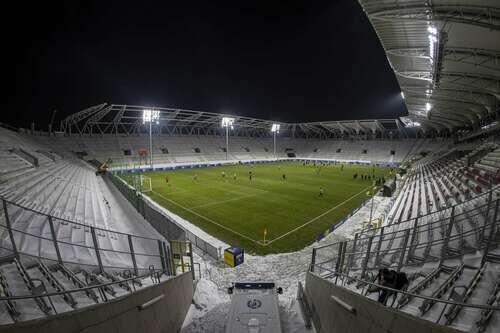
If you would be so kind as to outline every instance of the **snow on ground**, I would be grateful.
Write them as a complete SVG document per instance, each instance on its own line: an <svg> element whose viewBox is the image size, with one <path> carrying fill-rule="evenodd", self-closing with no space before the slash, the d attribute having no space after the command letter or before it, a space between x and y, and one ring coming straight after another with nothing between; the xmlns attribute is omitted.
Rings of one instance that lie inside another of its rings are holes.
<svg viewBox="0 0 500 333"><path fill-rule="evenodd" d="M230 305L230 298L226 290L234 282L251 282L256 281L275 282L277 286L283 288L283 294L279 295L280 315L284 332L298 333L303 332L314 332L314 329L306 330L296 297L298 282L304 283L306 274L311 258L312 248L316 246L330 243L347 238L353 238L355 233L361 230L363 224L369 220L371 205L371 200L335 231L319 242L316 242L298 252L275 254L260 256L245 254L245 262L237 267L232 268L207 256L195 255L194 261L200 263L201 277L197 283L193 301L181 331L182 333L223 332L227 318ZM373 219L381 216L390 202L390 198L374 197Z"/></svg>

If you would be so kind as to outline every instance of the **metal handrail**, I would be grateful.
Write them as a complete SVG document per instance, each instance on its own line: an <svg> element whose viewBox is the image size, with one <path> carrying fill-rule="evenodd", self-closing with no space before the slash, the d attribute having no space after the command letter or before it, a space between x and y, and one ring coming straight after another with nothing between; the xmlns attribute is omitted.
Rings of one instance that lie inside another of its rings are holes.
<svg viewBox="0 0 500 333"><path fill-rule="evenodd" d="M436 302L455 305L464 307L468 307L489 310L500 311L500 306L494 306L479 304L458 302L449 300L445 300L433 297L422 295L417 294L402 290L400 290L381 285L351 276L347 274L336 272L323 268L321 268L331 272L335 276L341 276L345 278L350 279L373 286L390 291L397 293L399 293L413 297L419 298ZM325 278L311 271L310 273L315 275L321 278ZM336 285L338 283L332 282Z"/></svg>
<svg viewBox="0 0 500 333"><path fill-rule="evenodd" d="M386 228L391 227L405 223L414 222L416 218L412 218L385 226L371 229L369 231L374 233L382 228ZM424 215L418 217L419 220L431 215L441 213L447 210L451 211L452 207L466 204L466 203L476 199L477 197L471 200L445 208L441 210ZM451 219L450 217L446 217L439 220L435 221L428 222L424 224L419 225L419 227L428 226L429 224L442 223L442 221ZM324 248L335 245L337 245L343 241L337 241L332 243L327 244L317 247L313 248L317 250ZM384 236L410 229L414 229L412 225L407 228L386 233L384 233ZM358 238L358 241L367 240L373 236L368 236L366 237ZM473 209L478 210L488 205L488 203L475 208ZM492 193L495 190L491 190L493 191L485 192L484 194ZM499 199L494 199L491 203L498 201ZM466 213L460 213L458 216Z"/></svg>
<svg viewBox="0 0 500 333"><path fill-rule="evenodd" d="M14 231L14 232L30 236L36 238L49 241L53 241L53 239L37 235L16 229L11 227L10 230ZM95 247L87 245L68 242L57 239L58 244L62 244L74 246L95 250ZM130 255L133 253L127 251L111 249L99 247L99 251L117 253ZM135 255L154 257L160 257L160 255L151 254L147 253L134 252ZM9 229L8 227L0 224L0 228L5 229ZM19 253L26 254L21 252Z"/></svg>
<svg viewBox="0 0 500 333"><path fill-rule="evenodd" d="M131 281L150 277L154 274L160 273L164 273L164 270L155 270L153 271L149 271L149 273L138 276L135 276L130 278L114 281L93 285L88 285L83 288L70 289L60 292L56 292L46 293L38 295L25 295L4 297L0 297L0 301L37 298L44 297L48 297L57 296L65 294L86 291L97 288L103 288L112 285L120 284ZM152 283L155 283L154 278Z"/></svg>
<svg viewBox="0 0 500 333"><path fill-rule="evenodd" d="M41 257L36 255L22 252L18 252L20 255L37 259L42 259L48 261L58 262L59 261L55 258ZM66 260L63 260L64 264L69 264L73 265L90 267L99 268L98 264L94 264L78 262ZM129 266L117 266L103 265L103 268L111 269L116 270L123 270L130 269L133 267ZM145 267L141 267L137 266L138 271L143 271L148 270L148 268L144 266ZM5 247L0 245L0 249L9 251L13 250ZM158 258L162 258L159 256L158 254Z"/></svg>
<svg viewBox="0 0 500 333"><path fill-rule="evenodd" d="M40 253L31 253L19 248L14 234L21 235L23 239L30 237L38 239L41 242L46 241L52 243L55 252L52 254L57 257L57 262L61 263L65 262L69 263L61 253L60 246L70 246L74 248L86 249L90 252L88 257L83 258L82 262L76 262L72 261L73 264L98 267L101 272L104 268L117 269L133 269L136 274L145 268L138 265L137 257L143 257L152 258L147 260L159 261L164 269L172 270L170 262L171 260L170 251L165 248L165 241L153 238L137 236L120 232L114 232L104 229L72 222L71 229L77 225L83 226L82 232L90 232L91 236L91 244L87 245L86 241L79 243L59 239L54 224L54 220L59 220L51 215L37 212L33 210L0 198L3 208L0 215L5 221L5 225L0 223L0 230L6 230L12 246L11 248L4 246L0 243L0 248L13 252L14 256L18 257L20 255L51 260L55 259L48 254ZM44 226L48 224L52 238L36 235L25 230L19 230L13 227L10 217L8 202L12 204L19 209L27 209L27 210L41 215L43 222L36 218L34 223ZM107 253L113 253L128 257L128 265L120 267L111 266L107 260L103 260L100 256ZM123 242L123 247L114 245L110 240L109 247L107 243L103 247L99 246L98 236L105 235L112 235L113 233L126 236L119 237ZM154 242L158 254L152 254L155 250L151 251L151 248L145 244L144 248L139 246L140 252L136 254L133 243L137 241L136 238L143 242Z"/></svg>
<svg viewBox="0 0 500 333"><path fill-rule="evenodd" d="M459 239L465 236L473 235L476 231L481 230L488 226L496 224L494 223L489 223L491 224L486 224L482 227L475 228L459 234L452 235L447 239L450 241L454 240ZM444 241L446 241L446 238L437 238L439 239L434 239L423 243L419 243L416 245L416 249L417 248L429 245L430 244L432 245L439 244ZM355 252L344 252L345 255L352 255L363 254L367 252L365 251L357 251ZM409 246L404 246L406 247L391 248L386 254L392 253L391 252L391 251L395 252L399 251L408 247ZM422 231L427 233L427 230ZM374 236L375 237L373 238L378 237L380 236ZM404 238L402 237L397 237L400 238Z"/></svg>
<svg viewBox="0 0 500 333"><path fill-rule="evenodd" d="M83 227L93 228L100 231L107 232L120 235L129 236L129 235L135 238L145 239L152 240L156 241L161 239L144 236L126 233L114 230L106 229L87 224L74 221L62 218L49 214L38 211L9 200L2 196L0 196L0 201L4 201L9 204L37 214L43 216L50 217L57 221L61 221L69 223Z"/></svg>

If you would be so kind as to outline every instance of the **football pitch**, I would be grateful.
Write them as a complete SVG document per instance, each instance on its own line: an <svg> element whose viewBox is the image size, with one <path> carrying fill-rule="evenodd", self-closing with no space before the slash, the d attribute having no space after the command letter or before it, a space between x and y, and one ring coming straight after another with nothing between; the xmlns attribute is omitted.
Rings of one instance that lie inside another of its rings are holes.
<svg viewBox="0 0 500 333"><path fill-rule="evenodd" d="M247 164L201 168L149 172L142 174L151 178L152 191L147 193L152 199L169 210L198 226L210 234L232 245L243 247L248 252L260 254L287 252L300 249L313 242L318 234L337 222L359 205L367 196L367 191L373 189L373 178L390 177L390 168L347 164L316 165L299 162L278 162L262 164ZM122 177L132 184L130 174ZM370 175L370 179L362 179L361 175Z"/></svg>

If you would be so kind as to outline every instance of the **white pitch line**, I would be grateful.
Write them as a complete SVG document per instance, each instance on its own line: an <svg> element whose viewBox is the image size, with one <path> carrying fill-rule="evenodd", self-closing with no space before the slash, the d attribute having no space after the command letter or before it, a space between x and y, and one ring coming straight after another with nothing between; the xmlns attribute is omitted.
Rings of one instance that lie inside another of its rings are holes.
<svg viewBox="0 0 500 333"><path fill-rule="evenodd" d="M154 193L159 196L165 200L170 202L193 214L205 220L222 228L235 234L251 241L260 245L263 245L263 243L259 241L253 239L249 237L231 229L215 221L196 212L191 209L184 206L180 204L175 201L165 197L159 193L154 191L151 191Z"/></svg>
<svg viewBox="0 0 500 333"><path fill-rule="evenodd" d="M276 238L265 243L265 247L266 246L298 230L314 222L320 218L326 215L332 211L346 203L355 197L359 196L361 194L367 190L370 186L369 186L340 203L321 214L312 219L296 228L295 228L284 234Z"/></svg>
<svg viewBox="0 0 500 333"><path fill-rule="evenodd" d="M191 209L196 208L205 207L213 205L216 205L233 201L235 201L246 198L255 196L258 194L252 194L248 195L245 195L238 197L225 200L218 201L214 202L210 202L205 204L200 205L191 207Z"/></svg>

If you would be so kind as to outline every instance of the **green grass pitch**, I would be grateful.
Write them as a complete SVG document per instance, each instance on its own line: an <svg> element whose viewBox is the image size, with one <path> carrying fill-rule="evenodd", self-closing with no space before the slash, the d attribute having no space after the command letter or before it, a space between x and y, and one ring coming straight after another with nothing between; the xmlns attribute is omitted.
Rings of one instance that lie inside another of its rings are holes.
<svg viewBox="0 0 500 333"><path fill-rule="evenodd" d="M164 207L188 220L214 236L230 244L242 247L248 252L260 254L287 252L300 249L313 242L318 234L341 219L361 203L367 196L367 191L373 187L373 180L361 179L360 174L390 177L390 168L358 165L340 164L323 166L305 165L301 162L278 162L265 164L241 165L149 172L143 175L151 178L153 192L145 193ZM253 174L253 180L248 179L250 170ZM321 187L324 191L323 198L319 195ZM124 176L126 180L130 182L130 176ZM358 178L352 178L357 172Z"/></svg>

